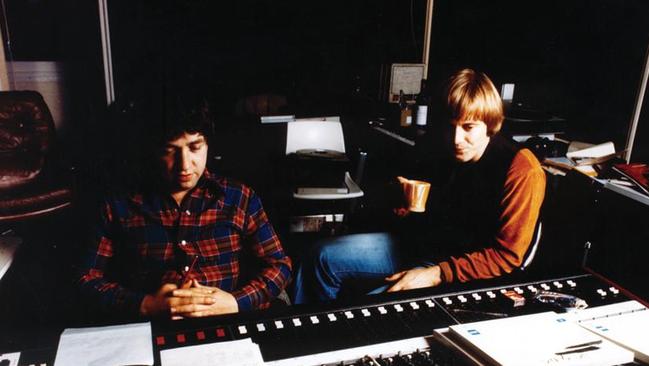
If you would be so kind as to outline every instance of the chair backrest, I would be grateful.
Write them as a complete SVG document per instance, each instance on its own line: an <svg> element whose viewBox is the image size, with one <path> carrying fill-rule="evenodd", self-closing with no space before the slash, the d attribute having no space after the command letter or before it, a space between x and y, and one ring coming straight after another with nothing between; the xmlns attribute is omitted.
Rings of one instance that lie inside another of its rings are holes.
<svg viewBox="0 0 649 366"><path fill-rule="evenodd" d="M286 154L294 153L300 150L307 149L330 150L338 152L345 153L345 146L343 132L341 123L336 121L296 121L292 122L288 122L287 127Z"/></svg>
<svg viewBox="0 0 649 366"><path fill-rule="evenodd" d="M541 239L542 233L542 220L539 218L537 221L531 243L524 257L521 265L518 270L524 271L530 266L534 259L537 253Z"/></svg>
<svg viewBox="0 0 649 366"><path fill-rule="evenodd" d="M54 123L50 112L42 96L37 91L9 91L0 93L0 189L12 188L20 186L30 182L38 176L44 164L44 158L54 141Z"/></svg>

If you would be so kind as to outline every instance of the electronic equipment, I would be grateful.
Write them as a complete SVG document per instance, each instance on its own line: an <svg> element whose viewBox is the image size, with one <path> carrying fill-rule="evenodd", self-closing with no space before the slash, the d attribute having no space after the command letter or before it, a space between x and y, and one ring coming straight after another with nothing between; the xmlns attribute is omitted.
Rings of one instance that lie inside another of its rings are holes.
<svg viewBox="0 0 649 366"><path fill-rule="evenodd" d="M627 297L618 289L589 274L557 278L434 295L434 288L365 298L364 303L351 305L329 304L314 306L295 306L268 312L261 311L228 315L206 319L192 319L170 322L154 322L152 326L155 361L159 364L159 352L165 349L201 344L250 338L259 345L266 365L442 365L463 365L470 361L460 352L452 349L436 331L452 325L496 318L538 313L550 310L583 312L588 315L620 311L619 307L642 306ZM582 300L588 305L586 309L538 301L534 297L544 291L548 293L556 293ZM45 360L54 359L43 350L22 352L20 365L41 364L34 357Z"/></svg>
<svg viewBox="0 0 649 366"><path fill-rule="evenodd" d="M484 288L474 291L451 293L437 296L433 298L449 315L456 323L463 323L544 312L545 311L566 312L574 309L559 302L543 302L537 297L541 293L556 293L563 294L570 298L584 300L588 308L599 307L629 300L618 288L608 285L591 275L586 275L559 278L518 284L505 287L496 287ZM518 305L516 300L512 299L511 293L515 294L522 298L523 305Z"/></svg>
<svg viewBox="0 0 649 366"><path fill-rule="evenodd" d="M342 359L331 359L331 353L335 353L337 357L344 356L346 360L360 359L367 355L372 345L380 345L371 356L376 357L401 353L410 353L429 348L432 340L426 338L434 329L446 326L454 321L429 297L424 297L388 302L312 311L304 311L298 306L292 308L290 312L282 316L267 318L261 317L241 320L236 318L217 327L192 329L188 331L179 323L166 324L175 328L156 333L155 346L161 349L189 344L209 335L212 341L250 338L259 345L265 361L275 361L299 358L304 358L292 364L304 364L315 355L321 356L314 364L339 363Z"/></svg>
<svg viewBox="0 0 649 366"><path fill-rule="evenodd" d="M163 329L154 329L154 347L159 350L200 343L241 339L249 337L259 345L265 361L272 365L341 365L371 365L400 365L408 365L408 358L433 358L437 364L464 364L464 358L447 348L433 335L435 330L461 323L542 312L551 310L562 311L557 306L532 300L534 295L542 290L574 296L585 301L591 309L630 300L617 289L610 286L589 274L466 291L437 295L413 295L409 292L400 293L397 300L381 301L382 297L368 297L366 304L341 307L323 305L314 309L294 306L285 314L266 318L263 313L250 317L243 314L226 319L217 326L205 327L193 322L180 322L165 324L173 328ZM505 294L511 291L524 298L524 305L514 306ZM405 358L397 362L395 357Z"/></svg>

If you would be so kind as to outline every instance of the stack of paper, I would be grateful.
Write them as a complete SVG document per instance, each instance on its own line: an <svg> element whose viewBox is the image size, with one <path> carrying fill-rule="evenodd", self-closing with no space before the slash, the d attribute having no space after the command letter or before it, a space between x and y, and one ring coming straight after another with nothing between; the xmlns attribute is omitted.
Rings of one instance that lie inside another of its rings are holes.
<svg viewBox="0 0 649 366"><path fill-rule="evenodd" d="M644 310L621 314L613 316L609 316L582 322L581 326L633 352L636 359L644 363L649 363L649 341L646 334L649 327L649 311L645 308Z"/></svg>
<svg viewBox="0 0 649 366"><path fill-rule="evenodd" d="M495 365L605 365L622 364L633 361L633 353L614 344L588 331L564 317L552 312L450 326L449 336L465 347L472 353L486 362Z"/></svg>
<svg viewBox="0 0 649 366"><path fill-rule="evenodd" d="M76 365L74 366L95 365L154 365L151 329L150 323L137 323L132 324L102 327L86 328L72 328L64 330L60 338L54 365L59 366Z"/></svg>
<svg viewBox="0 0 649 366"><path fill-rule="evenodd" d="M176 348L164 350L160 352L161 366L183 366L187 365L198 366L209 366L213 365L226 366L262 366L264 362L258 345L252 342L250 338L240 340L227 342L223 342Z"/></svg>
<svg viewBox="0 0 649 366"><path fill-rule="evenodd" d="M574 141L570 143L565 157L553 157L545 158L543 163L549 166L566 170L575 169L589 176L597 176L597 172L592 165L605 162L618 155L612 142L607 142L597 145Z"/></svg>
<svg viewBox="0 0 649 366"><path fill-rule="evenodd" d="M20 357L20 352L15 352L17 353L0 354L0 365L7 366L18 366L18 364Z"/></svg>
<svg viewBox="0 0 649 366"><path fill-rule="evenodd" d="M568 151L565 156L574 160L578 161L582 159L592 159L606 157L615 154L615 148L613 142L606 142L601 144L595 145L577 142L574 142L569 145Z"/></svg>

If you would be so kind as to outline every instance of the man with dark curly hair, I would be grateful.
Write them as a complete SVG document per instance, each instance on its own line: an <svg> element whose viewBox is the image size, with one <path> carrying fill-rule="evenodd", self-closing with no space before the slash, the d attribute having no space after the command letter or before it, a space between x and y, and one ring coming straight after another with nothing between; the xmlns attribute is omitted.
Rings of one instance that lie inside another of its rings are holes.
<svg viewBox="0 0 649 366"><path fill-rule="evenodd" d="M148 129L148 136L143 136L152 161L141 169L155 172L141 187L131 192L111 195L104 200L92 240L85 255L79 282L82 294L110 314L118 313L128 317L198 317L265 308L283 291L290 279L291 265L256 193L246 185L215 175L207 170L208 148L214 141L210 116L204 104L186 108L179 103L150 104L137 114L155 119L155 126ZM247 258L257 263L252 267L243 264Z"/></svg>

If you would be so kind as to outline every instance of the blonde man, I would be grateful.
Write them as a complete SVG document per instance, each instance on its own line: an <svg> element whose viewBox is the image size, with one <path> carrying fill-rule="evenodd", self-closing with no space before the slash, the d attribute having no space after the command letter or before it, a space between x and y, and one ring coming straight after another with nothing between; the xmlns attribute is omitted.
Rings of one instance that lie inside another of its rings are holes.
<svg viewBox="0 0 649 366"><path fill-rule="evenodd" d="M441 188L442 198L438 212L426 227L427 232L423 239L398 245L398 238L388 233L373 233L342 236L318 244L312 256L303 262L296 275L295 303L333 299L353 284L355 292L396 291L435 286L446 283L492 278L509 273L520 266L531 242L545 193L545 174L531 151L522 149L498 134L504 118L501 98L492 82L485 74L467 68L454 74L447 82L442 116L449 156L453 160L451 172Z"/></svg>

